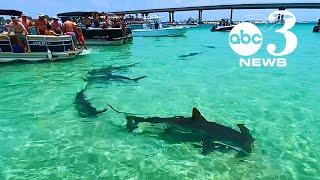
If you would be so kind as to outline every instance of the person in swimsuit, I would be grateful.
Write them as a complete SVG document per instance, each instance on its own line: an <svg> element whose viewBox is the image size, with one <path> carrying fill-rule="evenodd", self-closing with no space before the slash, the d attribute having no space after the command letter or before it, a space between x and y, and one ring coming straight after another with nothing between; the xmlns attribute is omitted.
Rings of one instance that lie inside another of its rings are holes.
<svg viewBox="0 0 320 180"><path fill-rule="evenodd" d="M20 22L19 21L18 17L13 17L15 16L11 17L12 22L9 25L8 33L9 35L13 35L15 37L17 44L18 45L22 48L23 48L26 53L28 50L27 43L25 35L28 35L28 32L22 23Z"/></svg>
<svg viewBox="0 0 320 180"><path fill-rule="evenodd" d="M57 34L62 34L62 25L58 22L59 18L57 17L53 17L53 21L51 23L51 27L53 31Z"/></svg>
<svg viewBox="0 0 320 180"><path fill-rule="evenodd" d="M63 32L67 35L68 35L72 36L73 42L76 44L77 41L75 32L75 23L70 20L70 18L68 18L63 24Z"/></svg>
<svg viewBox="0 0 320 180"><path fill-rule="evenodd" d="M45 15L41 14L39 14L39 18L36 22L36 24L35 22L38 32L39 35L45 35L46 30L48 30L47 27L48 21L45 17Z"/></svg>

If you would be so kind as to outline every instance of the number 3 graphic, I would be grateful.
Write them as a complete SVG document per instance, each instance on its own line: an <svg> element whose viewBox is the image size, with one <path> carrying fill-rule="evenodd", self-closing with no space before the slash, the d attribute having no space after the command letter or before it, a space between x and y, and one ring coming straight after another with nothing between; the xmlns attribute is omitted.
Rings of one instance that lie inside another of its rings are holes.
<svg viewBox="0 0 320 180"><path fill-rule="evenodd" d="M294 15L290 12L288 11L284 11L278 10L280 11L275 11L270 14L268 18L269 20L274 22L279 14L282 16L289 16L289 18L284 18L284 23L283 27L275 31L275 32L280 33L284 35L286 40L286 45L283 51L278 53L275 52L276 48L276 45L274 44L268 44L267 46L267 50L269 54L276 56L283 56L287 55L291 53L296 49L298 41L297 42L297 38L295 34L289 31L295 24L296 23L296 19Z"/></svg>

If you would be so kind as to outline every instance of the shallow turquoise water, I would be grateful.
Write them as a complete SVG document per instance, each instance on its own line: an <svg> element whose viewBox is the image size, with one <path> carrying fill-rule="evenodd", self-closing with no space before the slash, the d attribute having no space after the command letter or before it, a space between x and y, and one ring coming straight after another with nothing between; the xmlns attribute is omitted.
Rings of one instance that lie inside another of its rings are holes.
<svg viewBox="0 0 320 180"><path fill-rule="evenodd" d="M320 174L319 158L320 136L319 130L320 124L320 83L319 44L320 34L311 33L312 25L296 25L294 32L298 35L299 45L295 52L286 57L289 65L285 68L240 68L238 64L239 57L233 53L228 44L228 33L211 33L208 27L190 29L185 37L173 38L135 38L133 44L116 47L92 47L89 54L70 61L51 63L17 64L0 65L0 179L48 179L64 178L71 179L81 178L86 179L240 179L318 179ZM117 66L136 62L141 63L121 74L130 77L149 76L137 83L108 82L89 86L86 95L92 104L101 110L109 103L121 111L144 114L152 116L169 116L178 115L191 116L192 107L197 107L208 120L215 121L233 127L238 123L245 123L252 133L256 140L252 154L240 162L233 152L214 152L207 156L201 155L200 151L188 143L178 144L169 143L157 136L157 129L146 125L141 126L135 133L127 133L125 117L110 110L99 117L84 120L79 117L74 106L75 94L85 87L83 80L91 69L113 65ZM283 39L269 31L264 34L265 42L277 41L283 43ZM178 56L198 52L200 54L181 60ZM265 52L261 51L256 56L268 56ZM215 50L204 46L215 46Z"/></svg>

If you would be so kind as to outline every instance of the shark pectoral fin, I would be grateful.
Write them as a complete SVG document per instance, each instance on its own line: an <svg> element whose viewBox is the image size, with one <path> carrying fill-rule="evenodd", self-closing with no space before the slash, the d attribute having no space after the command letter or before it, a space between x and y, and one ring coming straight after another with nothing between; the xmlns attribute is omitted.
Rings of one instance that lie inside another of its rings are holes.
<svg viewBox="0 0 320 180"><path fill-rule="evenodd" d="M192 120L195 121L202 121L206 122L206 119L202 116L200 112L197 108L193 108L192 115Z"/></svg>
<svg viewBox="0 0 320 180"><path fill-rule="evenodd" d="M214 143L209 140L205 140L201 142L202 146L202 153L203 155L207 155L214 151L215 147Z"/></svg>
<svg viewBox="0 0 320 180"><path fill-rule="evenodd" d="M134 81L138 81L147 77L148 76L143 76L141 77L140 77L132 79Z"/></svg>

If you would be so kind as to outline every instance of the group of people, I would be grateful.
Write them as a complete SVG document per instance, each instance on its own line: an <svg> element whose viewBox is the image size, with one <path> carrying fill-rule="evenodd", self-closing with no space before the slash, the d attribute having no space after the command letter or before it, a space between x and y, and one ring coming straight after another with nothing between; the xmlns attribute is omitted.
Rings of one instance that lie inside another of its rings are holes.
<svg viewBox="0 0 320 180"><path fill-rule="evenodd" d="M63 35L68 35L72 36L74 43L78 42L81 46L81 48L87 49L82 31L80 27L69 19L63 23L60 23L58 17L54 17L50 22L45 15L41 14L40 13L38 19L34 21L27 18L27 15L23 13L20 17L12 16L11 21L6 27L8 31L6 32L8 36L14 36L14 44L18 45L25 52L29 52L26 39L26 35L52 35L56 36Z"/></svg>
<svg viewBox="0 0 320 180"><path fill-rule="evenodd" d="M123 30L126 26L125 20L123 16L114 16L110 17L107 15L102 15L98 13L95 13L91 15L87 15L83 20L83 23L84 25L87 29L91 27L96 28L123 28Z"/></svg>

